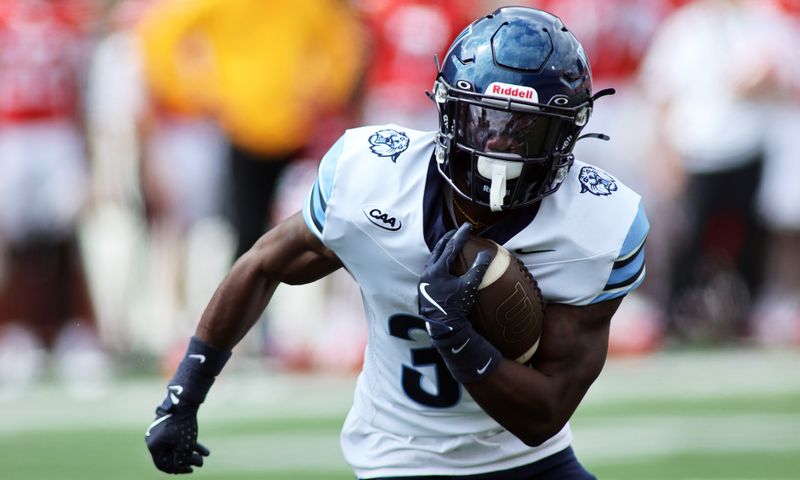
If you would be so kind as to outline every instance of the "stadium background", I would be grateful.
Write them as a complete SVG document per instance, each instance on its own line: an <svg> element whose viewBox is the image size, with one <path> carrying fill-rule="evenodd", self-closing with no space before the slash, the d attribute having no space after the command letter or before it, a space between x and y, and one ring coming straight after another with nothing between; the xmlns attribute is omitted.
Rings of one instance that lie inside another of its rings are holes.
<svg viewBox="0 0 800 480"><path fill-rule="evenodd" d="M437 55L471 19L502 3L494 1L357 0L273 0L0 0L0 479L158 478L143 443L143 432L204 305L249 232L262 226L244 222L242 203L267 223L288 216L300 207L321 154L348 125L391 122L418 128L435 128L436 116L423 92L431 86ZM538 0L522 2L558 13L584 45L593 66L595 89L616 86L617 96L601 100L587 130L611 134L611 143L586 140L575 149L579 158L599 165L643 193L653 229L647 245L648 279L613 319L610 361L574 418L575 447L589 468L605 479L795 479L800 473L800 267L800 190L794 184L800 169L794 138L800 130L800 2L789 0ZM200 413L201 441L213 450L207 465L194 474L204 478L352 479L338 449L338 431L350 402L365 339L359 294L345 273L307 287L281 287L263 319L241 344ZM247 178L276 180L276 199L233 195L248 190Z"/></svg>

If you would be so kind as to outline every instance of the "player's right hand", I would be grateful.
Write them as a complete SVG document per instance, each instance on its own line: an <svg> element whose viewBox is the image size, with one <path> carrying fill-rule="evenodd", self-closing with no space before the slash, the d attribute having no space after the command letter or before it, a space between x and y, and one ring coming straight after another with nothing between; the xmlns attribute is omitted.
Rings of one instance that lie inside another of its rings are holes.
<svg viewBox="0 0 800 480"><path fill-rule="evenodd" d="M500 365L501 353L475 330L468 319L468 315L476 300L478 288L491 260L491 255L486 251L479 252L472 265L465 274L458 276L451 273L454 263L461 252L470 232L470 225L465 223L457 230L446 233L434 248L428 262L420 276L418 302L419 312L426 322L426 326L434 345L441 355L454 379L463 384L477 381L491 374Z"/></svg>
<svg viewBox="0 0 800 480"><path fill-rule="evenodd" d="M145 440L155 465L161 471L172 474L193 473L192 466L202 467L203 463L203 458L209 455L209 450L197 441L198 430L197 417L198 406L184 403L185 405L171 405L167 410L160 406L156 409L156 418L148 428L145 434Z"/></svg>
<svg viewBox="0 0 800 480"><path fill-rule="evenodd" d="M197 412L214 381L231 355L230 350L221 349L194 336L190 340L186 353L177 370L167 386L167 395L162 403L156 410L156 418L150 425L145 434L145 440L156 467L161 471L176 474L193 472L192 466L202 467L204 456L209 456L209 450L197 442L198 429Z"/></svg>
<svg viewBox="0 0 800 480"><path fill-rule="evenodd" d="M471 227L469 223L463 223L459 229L448 232L437 242L421 275L418 286L419 291L418 300L419 314L426 319L428 332L435 341L451 336L469 325L467 317L475 302L478 288L491 260L491 255L485 251L480 252L467 272L461 276L452 274L453 265L467 240Z"/></svg>

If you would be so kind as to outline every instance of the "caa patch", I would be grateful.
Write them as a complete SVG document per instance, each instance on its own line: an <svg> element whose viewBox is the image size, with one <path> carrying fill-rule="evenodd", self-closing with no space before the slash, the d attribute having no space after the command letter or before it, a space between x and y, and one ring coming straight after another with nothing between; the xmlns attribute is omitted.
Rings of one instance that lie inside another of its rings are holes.
<svg viewBox="0 0 800 480"><path fill-rule="evenodd" d="M364 207L363 212L367 219L374 225L382 229L390 231L398 231L402 226L401 220L391 215L384 210L374 205L369 205Z"/></svg>
<svg viewBox="0 0 800 480"><path fill-rule="evenodd" d="M581 168L578 178L581 184L581 193L588 192L597 196L607 196L618 190L618 187L615 179L606 173L593 167L585 166Z"/></svg>
<svg viewBox="0 0 800 480"><path fill-rule="evenodd" d="M384 129L376 132L371 135L368 140L371 146L370 149L372 152L380 157L389 157L395 164L400 154L407 150L410 142L408 137L405 133L390 129Z"/></svg>

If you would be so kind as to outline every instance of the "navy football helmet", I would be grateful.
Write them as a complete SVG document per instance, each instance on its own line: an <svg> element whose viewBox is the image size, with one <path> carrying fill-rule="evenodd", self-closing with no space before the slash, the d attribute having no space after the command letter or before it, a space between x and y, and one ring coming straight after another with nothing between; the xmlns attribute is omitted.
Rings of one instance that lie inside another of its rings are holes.
<svg viewBox="0 0 800 480"><path fill-rule="evenodd" d="M524 7L505 7L473 22L457 37L445 56L430 96L439 110L440 128L436 140L436 161L440 173L458 194L471 201L496 211L527 206L558 190L573 162L572 150L591 113L594 99L607 91L593 97L590 66L581 44L556 16L543 11Z"/></svg>

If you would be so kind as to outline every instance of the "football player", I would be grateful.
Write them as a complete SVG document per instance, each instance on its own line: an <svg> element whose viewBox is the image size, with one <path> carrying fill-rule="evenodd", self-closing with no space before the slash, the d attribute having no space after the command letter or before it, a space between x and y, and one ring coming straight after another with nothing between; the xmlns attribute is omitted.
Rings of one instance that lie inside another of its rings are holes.
<svg viewBox="0 0 800 480"><path fill-rule="evenodd" d="M592 479L573 454L568 420L605 364L610 320L625 295L641 283L645 273L643 246L649 226L638 195L604 171L574 159L571 152L601 92L592 94L590 66L579 43L558 18L537 9L504 7L472 23L457 37L443 61L430 95L440 115L440 130L426 133L391 124L349 130L322 159L317 179L302 210L266 234L237 261L207 307L145 439L158 469L179 474L201 465L208 450L197 442L197 410L233 348L253 325L279 283L299 284L314 281L343 266L359 283L369 324L369 341L351 409L340 436L344 456L359 478ZM472 294L489 261L483 253L461 278L448 271L470 231L500 243L517 255L538 281L547 304L540 347L527 366L505 358L471 327L466 317L472 306Z"/></svg>

